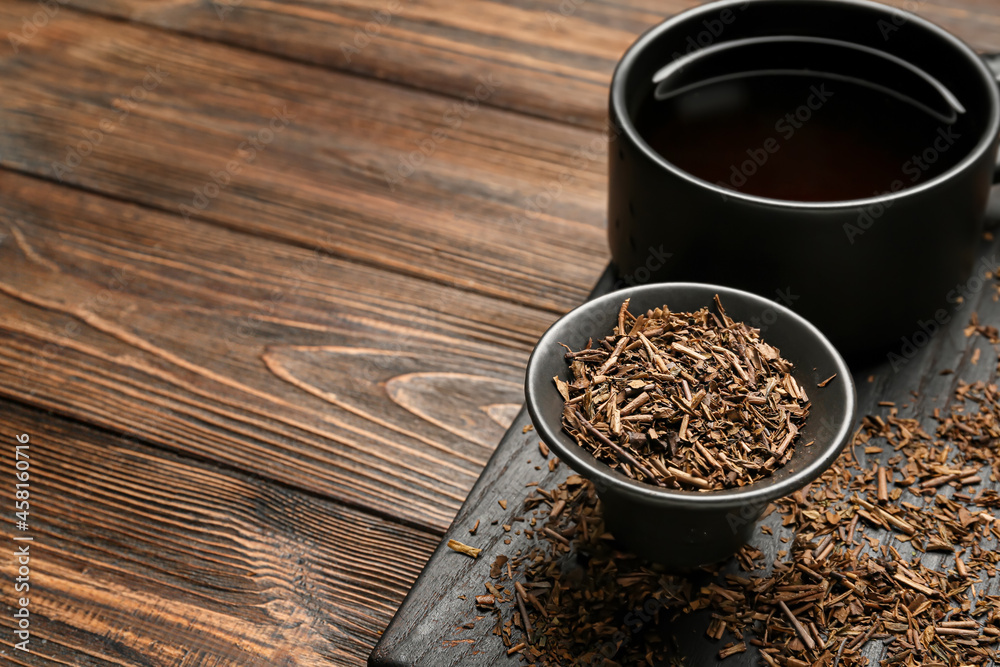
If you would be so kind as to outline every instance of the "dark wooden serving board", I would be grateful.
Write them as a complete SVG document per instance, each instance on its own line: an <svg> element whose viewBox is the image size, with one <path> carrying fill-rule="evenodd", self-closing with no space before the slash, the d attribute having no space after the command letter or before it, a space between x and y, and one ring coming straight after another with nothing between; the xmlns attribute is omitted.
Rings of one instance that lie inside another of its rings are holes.
<svg viewBox="0 0 1000 667"><path fill-rule="evenodd" d="M507 657L499 636L492 635L493 617L487 614L471 630L460 627L476 619L472 596L484 593L490 563L500 554L510 555L531 545L523 535L503 531L502 525L523 514L522 501L531 489L525 485L535 481L544 488L552 488L572 472L563 464L550 474L538 450L538 437L534 431L522 432L531 421L523 408L502 440L445 536L369 658L370 667L421 665L428 667L506 665L522 664L517 657ZM1000 305L996 280L984 280L979 290L974 280L964 285L967 297L960 303L953 303L955 293L941 294L941 306L950 318L946 325L909 359L904 356L902 340L893 352L900 356L853 368L859 395L859 416L885 413L887 409L876 405L880 401L895 401L901 417L919 416L930 433L937 424L929 417L934 408L947 406L958 381L996 380L997 350L981 335L966 336L963 331L975 311L983 324L1000 324ZM705 637L706 617L697 614L644 631L668 633L676 639L686 663L699 666L721 664L716 655L728 636L718 643ZM788 534L776 512L764 521L773 531L773 536L757 533L752 543L772 561L780 546L779 537ZM985 243L975 273L981 277L986 266L997 267L999 243ZM448 548L445 543L452 538L483 549L482 556L475 561ZM727 667L759 664L759 659L753 650L725 660ZM615 284L610 268L599 281L590 298L609 292ZM882 658L882 647L873 642L868 649L872 665ZM982 593L996 594L997 580L979 588ZM931 565L950 555L928 554L926 562ZM893 454L890 447L883 454L869 456L868 464ZM480 526L474 537L468 532L478 519ZM977 363L972 363L975 349L981 350ZM506 510L499 505L501 499L508 501Z"/></svg>

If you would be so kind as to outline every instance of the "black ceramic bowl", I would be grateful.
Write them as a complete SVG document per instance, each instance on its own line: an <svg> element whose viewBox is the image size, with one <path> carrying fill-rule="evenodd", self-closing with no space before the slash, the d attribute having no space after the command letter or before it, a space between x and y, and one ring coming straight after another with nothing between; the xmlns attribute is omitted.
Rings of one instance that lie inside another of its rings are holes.
<svg viewBox="0 0 1000 667"><path fill-rule="evenodd" d="M627 547L639 555L678 570L716 562L734 553L748 538L769 502L797 491L832 465L851 436L856 410L856 394L850 372L837 350L813 325L789 309L751 293L719 286L689 283L663 283L620 290L588 302L562 317L541 337L528 362L526 374L526 404L540 437L565 463L594 483L602 503L606 527ZM673 311L692 311L711 306L717 293L730 318L744 322L761 321L762 337L795 366L794 377L810 396L812 407L792 459L772 476L742 488L706 492L670 490L635 481L598 461L561 428L563 401L552 378L568 379L569 371L560 342L580 350L592 336L595 340L612 332L621 303L628 297L633 314L666 305ZM816 385L836 373L836 378L822 389Z"/></svg>

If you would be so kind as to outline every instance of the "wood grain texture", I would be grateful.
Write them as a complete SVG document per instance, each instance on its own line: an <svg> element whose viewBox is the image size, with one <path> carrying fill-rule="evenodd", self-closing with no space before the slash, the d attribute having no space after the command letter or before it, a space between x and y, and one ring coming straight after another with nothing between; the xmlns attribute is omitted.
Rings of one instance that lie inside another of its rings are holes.
<svg viewBox="0 0 1000 667"><path fill-rule="evenodd" d="M200 665L251 667L354 665L366 654L437 540L423 533L260 478L179 457L3 400L0 404L0 438L5 481L11 478L15 434L29 434L30 511L28 532L14 531L12 513L5 512L1 526L9 544L30 545L29 608L31 615L30 655L11 650L13 601L9 593L0 600L0 643L5 651L0 664L39 667L59 665ZM9 548L0 560L0 578L12 582L17 566ZM14 533L34 537L30 543L9 541Z"/></svg>
<svg viewBox="0 0 1000 667"><path fill-rule="evenodd" d="M617 60L638 34L666 18L702 2L695 0L530 0L500 2L493 0L322 0L314 2L275 2L271 0L211 0L207 2L150 0L72 0L71 5L291 58L460 97L476 86L477 77L489 71L509 83L488 102L497 106L591 128L601 128L605 118L608 83ZM977 49L1000 51L1000 7L990 0L889 0L886 4L905 7L949 29Z"/></svg>
<svg viewBox="0 0 1000 667"><path fill-rule="evenodd" d="M698 0L583 0L561 17L564 0L406 0L362 50L344 50L392 0L70 0L29 35L24 26L42 10L36 1L9 0L0 6L0 78L0 310L0 437L28 431L38 456L37 561L33 561L36 654L26 658L9 653L10 596L0 596L0 663L26 665L268 666L361 664L423 562L429 557L521 402L521 374L530 346L550 321L582 300L606 262L604 120L607 83L616 59L642 29ZM923 383L926 405L950 392L954 378L934 375L934 364L968 360L967 341L951 332L895 377L878 376L870 391L887 395ZM917 8L982 49L1000 50L993 0L924 1ZM478 578L469 563L437 558L414 598L446 600L425 619L438 637L460 639L449 575ZM423 605L410 603L383 643L390 656ZM494 464L470 504L500 512L490 492L500 471ZM465 655L459 651L414 657L434 665ZM521 468L524 457L508 445L499 453ZM0 558L0 577L9 582L12 562ZM963 371L989 372L987 349L977 367Z"/></svg>
<svg viewBox="0 0 1000 667"><path fill-rule="evenodd" d="M906 0L878 0L884 4L914 12L923 17L943 27L965 41L974 48L982 52L994 53L1000 50L1000 5L990 0L940 0L936 2L921 0L914 2Z"/></svg>
<svg viewBox="0 0 1000 667"><path fill-rule="evenodd" d="M207 2L164 2L156 0L73 0L71 5L279 55L461 98L476 85L479 76L491 73L508 83L489 100L492 105L596 129L604 123L608 82L616 61L638 34L668 16L698 3L694 0L606 2L601 0L521 0L501 2L490 0L330 0L284 3L267 0L214 0Z"/></svg>
<svg viewBox="0 0 1000 667"><path fill-rule="evenodd" d="M534 543L516 532L504 532L501 525L513 523L512 517L524 515L523 502L534 484L547 489L559 484L571 471L563 464L553 473L533 468L539 461L536 433L521 431L531 420L523 411L504 437L445 537L484 549L476 562L439 546L369 659L369 667L481 667L512 664L499 637L492 634L494 616L487 614L479 621L471 596L484 593L483 583L489 579L489 566L497 556L529 552ZM859 403L859 415L886 413L878 401L894 401L900 408L899 416L919 418L928 432L935 433L934 408L947 410L958 382L997 381L998 350L981 336L966 337L963 331L975 311L982 322L1000 322L1000 293L970 280L964 291L968 296L963 304L949 303L946 295L941 295L941 308L947 308L948 324L910 358L892 350L902 360L853 368ZM721 662L717 655L721 644L704 638L709 616L700 612L683 618L676 623L643 629L676 638L685 664L704 666L713 665L737 667L760 664L755 648ZM772 535L757 533L751 543L765 554L765 562L772 563L778 550L786 547L779 539L791 533L781 527L781 516L776 512L762 522L770 528ZM888 447L882 454L863 454L866 465L883 464L897 453ZM979 585L980 594L1000 593L1000 576ZM877 664L885 657L876 641L866 649L870 664ZM937 568L952 555L931 552L924 557L928 566ZM996 266L1000 243L983 249L989 269ZM595 289L596 294L605 293L612 281L605 276ZM469 537L468 529L479 519L481 525L474 539ZM898 542L896 546L908 556L912 550ZM496 500L506 498L508 507L501 509ZM462 629L463 623L476 622L473 629ZM631 610L621 609L619 618ZM891 538L879 536L884 543Z"/></svg>
<svg viewBox="0 0 1000 667"><path fill-rule="evenodd" d="M16 53L0 54L0 76L12 86L0 104L0 165L310 249L321 242L339 257L561 313L581 301L606 261L605 214L605 139L599 134L486 107L475 98L466 103L181 36L133 26L64 8ZM0 6L0 35L21 29L23 15L37 5L19 0ZM512 83L496 76L479 90L481 97Z"/></svg>
<svg viewBox="0 0 1000 667"><path fill-rule="evenodd" d="M288 246L111 200L10 173L0 177L0 299L0 393L171 448L235 466L441 533L467 493L522 398L522 368L532 343L553 317L547 313L350 263L323 252Z"/></svg>

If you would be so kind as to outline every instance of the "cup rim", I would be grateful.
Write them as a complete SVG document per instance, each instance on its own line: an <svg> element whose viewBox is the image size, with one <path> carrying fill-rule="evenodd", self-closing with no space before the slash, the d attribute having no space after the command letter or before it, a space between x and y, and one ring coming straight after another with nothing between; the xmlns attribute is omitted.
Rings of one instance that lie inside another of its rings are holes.
<svg viewBox="0 0 1000 667"><path fill-rule="evenodd" d="M915 24L948 42L955 50L965 56L971 67L977 70L985 82L992 109L988 126L983 130L979 141L962 160L943 173L923 183L863 199L815 201L786 200L749 194L721 187L691 174L670 162L654 150L638 132L627 110L625 91L625 80L640 52L651 43L683 21L731 8L745 7L750 4L768 4L786 2L790 0L718 0L682 12L648 29L627 49L615 68L610 85L611 118L616 120L621 132L652 161L662 168L690 183L717 193L724 198L776 207L817 210L852 208L890 202L935 188L978 161L993 144L1000 130L1000 87L995 76L981 57L962 40L938 25L906 10L891 7L869 0L800 0L800 4L856 6L879 11L891 18L901 14L908 23ZM610 126L612 133L615 129L613 120Z"/></svg>
<svg viewBox="0 0 1000 667"><path fill-rule="evenodd" d="M551 325L540 338L529 358L525 374L525 397L526 407L536 431L546 445L574 470L597 484L599 493L602 485L614 493L645 503L665 507L706 510L728 509L749 504L762 504L790 494L817 478L832 465L852 436L857 412L857 396L852 374L845 361L830 341L809 321L783 305L744 290L705 283L675 282L644 285L618 290L586 302L567 313ZM667 489L631 479L596 459L577 444L567 445L560 436L563 428L553 431L540 412L538 392L544 387L555 391L550 378L538 377L541 357L553 354L559 343L558 337L566 326L586 317L611 301L619 304L626 299L653 293L663 293L664 303L669 302L669 291L696 289L719 295L722 300L751 302L763 309L771 309L805 327L809 335L834 361L838 378L847 383L846 416L840 427L827 442L812 445L824 449L821 456L785 479L773 484L750 484L746 486L712 491L692 491Z"/></svg>

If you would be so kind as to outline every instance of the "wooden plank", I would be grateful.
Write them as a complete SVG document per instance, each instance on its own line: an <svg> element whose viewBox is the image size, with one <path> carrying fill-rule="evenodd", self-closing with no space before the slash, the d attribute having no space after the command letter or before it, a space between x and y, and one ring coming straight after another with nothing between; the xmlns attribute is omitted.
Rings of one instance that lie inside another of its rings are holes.
<svg viewBox="0 0 1000 667"><path fill-rule="evenodd" d="M482 106L475 97L469 104L356 77L62 8L30 41L0 58L0 77L13 82L0 109L0 165L199 219L312 248L323 239L338 256L560 313L581 300L605 263L605 142L601 135ZM20 31L24 15L38 11L37 4L18 0L0 6L0 34ZM476 73L500 89L513 83L486 69ZM480 95L491 95L484 83Z"/></svg>
<svg viewBox="0 0 1000 667"><path fill-rule="evenodd" d="M13 508L3 514L2 526L8 545L28 546L30 628L29 655L12 649L16 598L8 585L0 606L3 664L39 667L54 665L208 665L227 666L356 665L362 660L437 540L426 534L260 478L183 458L7 401L1 401L0 430L4 479L13 480L15 435L28 434L29 510L28 531L15 530ZM10 546L0 560L0 577L12 583L19 567ZM14 536L34 538L31 542L12 542Z"/></svg>
<svg viewBox="0 0 1000 667"><path fill-rule="evenodd" d="M911 11L945 28L979 51L993 53L1000 51L1000 6L990 0L943 0L936 2L924 0L876 0L891 6Z"/></svg>
<svg viewBox="0 0 1000 667"><path fill-rule="evenodd" d="M270 0L215 0L211 2L166 3L147 0L72 0L72 5L337 69L346 70L460 98L475 87L479 75L489 72L508 83L490 99L491 104L529 114L596 129L602 127L606 113L607 84L617 59L638 34L666 17L698 2L691 0L609 2L584 0L553 0L505 2L468 0L458 3L447 0L322 0L318 2L281 3Z"/></svg>
<svg viewBox="0 0 1000 667"><path fill-rule="evenodd" d="M551 473L534 470L539 458L536 433L521 431L531 420L523 411L508 431L445 537L469 543L484 550L476 562L439 546L369 659L370 667L426 667L512 665L502 643L492 632L494 618L488 614L471 629L462 631L461 624L474 621L476 612L470 596L484 593L490 565L497 556L526 553L534 544L523 535L501 530L515 516L524 515L523 502L534 482L546 490L560 484L570 472L564 464ZM926 431L933 433L936 422L930 416L935 408L947 409L958 382L997 381L998 350L980 336L966 337L962 331L975 311L983 324L1000 322L1000 295L993 281L971 281L958 288L966 300L958 305L942 294L939 301L948 318L947 326L910 356L904 355L903 343L879 364L853 369L859 396L859 415L887 413L877 402L893 400L900 409L899 416L920 418ZM686 616L673 625L654 628L648 623L643 630L676 638L686 665L756 665L759 661L754 649L719 662L719 645L703 636L709 619L702 613ZM774 535L758 533L752 541L771 563L779 549L788 547L778 540L790 533L781 527L781 516L776 512L764 521ZM995 268L1000 257L1000 242L983 248L985 262L976 268L981 278L984 267ZM888 446L882 454L864 455L868 467L897 454ZM929 567L939 567L951 554L931 553L924 557ZM981 585L980 593L996 594L1000 588L1000 576ZM882 657L878 642L868 648L869 664L877 664ZM594 292L605 293L611 281L606 276ZM478 519L480 526L473 540L467 531ZM994 480L979 488L999 488L1000 484ZM501 508L496 500L506 498L507 508ZM975 349L981 350L978 359L972 356ZM915 321L914 332L922 331ZM630 610L621 609L621 618ZM729 571L739 571L733 563Z"/></svg>
<svg viewBox="0 0 1000 667"><path fill-rule="evenodd" d="M309 250L249 236L7 172L0 179L0 307L0 394L232 466L443 532L521 402L523 365L534 341L553 315L341 260L319 245Z"/></svg>
<svg viewBox="0 0 1000 667"><path fill-rule="evenodd" d="M608 84L616 61L639 33L669 16L702 3L697 0L628 0L612 2L589 0L524 0L502 3L489 0L465 0L459 3L442 0L323 0L312 2L275 2L271 0L213 0L209 2L167 3L155 0L71 0L74 6L301 60L459 97L475 87L478 75L488 71L511 83L492 97L489 104L570 123L600 129L605 117ZM1000 8L991 0L890 0L887 4L908 8L954 32L975 47L987 51L1000 51Z"/></svg>

